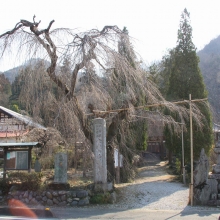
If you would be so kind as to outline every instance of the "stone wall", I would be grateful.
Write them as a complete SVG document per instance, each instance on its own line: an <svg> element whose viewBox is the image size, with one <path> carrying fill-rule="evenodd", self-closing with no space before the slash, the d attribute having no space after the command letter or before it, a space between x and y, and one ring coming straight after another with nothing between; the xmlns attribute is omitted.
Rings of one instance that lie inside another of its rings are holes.
<svg viewBox="0 0 220 220"><path fill-rule="evenodd" d="M12 198L17 199L28 205L36 205L40 204L46 206L51 206L55 205L60 206L81 206L88 205L89 203L89 195L88 191L84 190L68 191L63 190L57 191L52 190L49 190L40 192L32 191L10 191L7 196L1 198L5 200L14 199Z"/></svg>

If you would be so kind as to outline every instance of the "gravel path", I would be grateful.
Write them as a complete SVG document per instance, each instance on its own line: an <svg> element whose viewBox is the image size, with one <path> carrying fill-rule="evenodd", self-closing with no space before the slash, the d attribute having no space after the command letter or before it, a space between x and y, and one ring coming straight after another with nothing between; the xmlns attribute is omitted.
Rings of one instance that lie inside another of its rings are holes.
<svg viewBox="0 0 220 220"><path fill-rule="evenodd" d="M175 210L178 209L182 209L186 207L188 203L189 191L187 187L180 183L175 180L175 176L167 174L166 170L167 162L159 162L146 167L141 170L139 176L133 183L127 184L121 184L115 185L119 192L118 202L115 205L119 207L130 208L144 208L151 209L155 210L160 209L164 210L169 209Z"/></svg>
<svg viewBox="0 0 220 220"><path fill-rule="evenodd" d="M118 192L117 199L117 203L107 206L110 208L140 209L161 210L211 210L216 211L220 210L220 208L210 207L192 206L188 205L189 197L189 187L184 185L176 180L174 175L167 174L167 163L165 162L156 161L156 163L152 163L145 167L140 171L139 176L133 183L120 184L116 185L117 191Z"/></svg>

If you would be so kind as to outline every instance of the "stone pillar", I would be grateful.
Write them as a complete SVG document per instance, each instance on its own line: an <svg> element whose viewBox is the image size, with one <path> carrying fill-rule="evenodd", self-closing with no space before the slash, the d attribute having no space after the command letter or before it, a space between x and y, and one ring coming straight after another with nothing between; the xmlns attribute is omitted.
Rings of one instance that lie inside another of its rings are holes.
<svg viewBox="0 0 220 220"><path fill-rule="evenodd" d="M98 191L106 191L108 187L107 186L107 165L106 146L106 121L101 118L97 118L93 120L93 142L94 162L94 176L95 190Z"/></svg>

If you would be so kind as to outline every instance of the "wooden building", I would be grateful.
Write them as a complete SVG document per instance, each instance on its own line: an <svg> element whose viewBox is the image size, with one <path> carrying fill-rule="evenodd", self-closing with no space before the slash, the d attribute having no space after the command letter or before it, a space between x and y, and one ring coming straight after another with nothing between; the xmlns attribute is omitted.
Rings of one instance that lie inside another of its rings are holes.
<svg viewBox="0 0 220 220"><path fill-rule="evenodd" d="M22 142L22 136L26 134L33 128L38 128L46 130L47 129L43 126L39 124L34 122L31 118L20 114L4 107L0 106L0 143L9 143Z"/></svg>

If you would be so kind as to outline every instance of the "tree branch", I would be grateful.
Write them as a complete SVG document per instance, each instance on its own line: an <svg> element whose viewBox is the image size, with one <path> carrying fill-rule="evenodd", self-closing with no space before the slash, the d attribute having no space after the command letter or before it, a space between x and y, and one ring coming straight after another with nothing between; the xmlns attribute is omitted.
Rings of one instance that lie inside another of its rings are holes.
<svg viewBox="0 0 220 220"><path fill-rule="evenodd" d="M13 35L19 29L23 26L23 24L19 24L20 22L16 24L15 28L12 29L11 31L8 31L4 33L2 35L0 35L0 38L4 37L5 35ZM18 24L19 24L19 25ZM18 25L18 26L17 26Z"/></svg>

